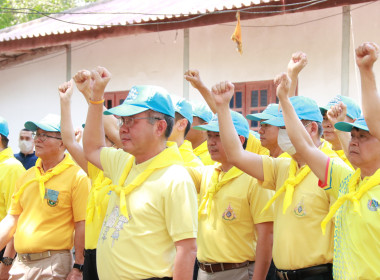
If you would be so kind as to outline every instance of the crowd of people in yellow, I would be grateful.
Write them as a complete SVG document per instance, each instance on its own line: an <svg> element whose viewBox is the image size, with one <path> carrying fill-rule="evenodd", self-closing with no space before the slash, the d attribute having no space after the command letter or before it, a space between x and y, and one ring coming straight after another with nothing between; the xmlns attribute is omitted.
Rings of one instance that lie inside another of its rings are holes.
<svg viewBox="0 0 380 280"><path fill-rule="evenodd" d="M308 280L331 279L380 279L380 226L379 222L380 180L380 115L376 113L380 105L380 96L377 91L373 66L379 55L379 47L374 43L364 43L356 49L356 63L360 71L362 108L351 98L339 95L333 97L327 105L320 106L311 98L295 95L299 73L307 64L307 55L301 52L293 53L286 71L275 78L279 104L271 104L262 112L245 116L230 110L229 105L234 93L234 85L226 80L209 88L203 83L197 70L188 70L184 77L203 97L206 103L186 101L158 86L133 86L123 104L109 109L104 107L104 91L111 78L110 72L103 67L77 72L73 79L60 85L58 89L61 107L60 115L50 114L38 121L27 121L20 135L20 154L14 155L8 144L9 127L6 120L0 116L0 279L68 279L114 280L121 279L228 280L299 279ZM71 101L75 85L88 102L87 118L83 128L83 146L80 132L74 130L71 115ZM260 122L259 135L250 130L247 119Z"/></svg>

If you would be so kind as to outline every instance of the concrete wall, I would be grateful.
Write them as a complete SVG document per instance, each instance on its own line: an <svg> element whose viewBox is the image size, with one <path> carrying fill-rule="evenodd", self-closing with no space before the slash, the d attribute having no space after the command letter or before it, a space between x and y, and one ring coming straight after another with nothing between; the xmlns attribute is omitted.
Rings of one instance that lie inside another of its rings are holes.
<svg viewBox="0 0 380 280"><path fill-rule="evenodd" d="M286 70L287 64L293 52L301 50L308 54L309 64L300 75L299 94L312 97L322 104L327 102L331 96L341 92L341 61L342 7L325 10L275 16L256 20L242 21L243 55L237 54L235 44L229 39L235 28L234 24L223 24L190 29L190 67L199 69L204 82L210 86L222 80L229 80L234 82L255 81L272 79L276 74ZM150 84L161 85L174 94L182 95L183 79L183 30L171 31L107 39L98 41L78 43L72 45L72 74L81 69L92 69L99 64L109 69L113 76L107 91L125 90L136 84ZM16 153L18 133L26 120L38 120L48 113L59 113L59 99L57 91L58 85L66 80L66 57L64 51L0 71L1 96L0 114L9 121L11 146ZM378 16L380 9L380 2L352 6L352 22L350 68L350 96L359 100L360 83L354 65L354 47L365 41L374 41L380 44L380 20ZM73 95L72 109L75 126L80 126L85 120L87 105L77 90ZM191 88L190 99L200 99L199 95ZM375 67L376 74L380 72L380 62Z"/></svg>

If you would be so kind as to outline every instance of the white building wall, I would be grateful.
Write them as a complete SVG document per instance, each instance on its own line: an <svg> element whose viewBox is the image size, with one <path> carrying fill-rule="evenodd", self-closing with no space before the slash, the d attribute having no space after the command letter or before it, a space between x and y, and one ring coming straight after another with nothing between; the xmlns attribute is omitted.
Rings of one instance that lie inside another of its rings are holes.
<svg viewBox="0 0 380 280"><path fill-rule="evenodd" d="M242 21L243 55L238 54L230 37L235 28L234 24L223 24L190 29L190 67L199 69L203 80L209 86L223 80L229 80L234 82L255 81L273 79L275 75L286 70L287 64L293 52L301 50L308 54L309 64L300 75L299 94L313 97L321 104L326 103L331 96L340 93L341 81L341 59L342 7L315 11L275 16L256 20ZM121 37L73 44L72 49L72 74L81 69L92 69L99 65L105 66L113 75L106 91L125 90L136 84L150 84L161 85L174 94L182 95L183 77L183 30L170 31ZM0 114L9 121L11 147L17 152L17 140L19 131L26 120L38 120L48 113L59 113L59 99L57 88L66 78L66 56L64 51L0 71L1 96ZM374 41L380 44L380 2L352 6L352 42L355 47L365 41ZM72 112L75 126L80 126L85 120L87 105L77 90L73 95ZM349 95L359 101L360 82L354 67L354 47L351 46L350 71L350 90ZM190 89L190 99L201 99L198 93ZM376 73L380 73L380 62L374 66Z"/></svg>

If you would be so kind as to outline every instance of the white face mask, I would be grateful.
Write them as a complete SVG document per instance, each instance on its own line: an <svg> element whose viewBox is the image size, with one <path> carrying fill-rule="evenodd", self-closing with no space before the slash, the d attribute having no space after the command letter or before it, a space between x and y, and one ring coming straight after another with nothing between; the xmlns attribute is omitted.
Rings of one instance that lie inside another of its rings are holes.
<svg viewBox="0 0 380 280"><path fill-rule="evenodd" d="M279 146L283 152L287 152L290 155L294 155L296 152L295 148L292 143L287 133L286 129L279 129L277 141Z"/></svg>
<svg viewBox="0 0 380 280"><path fill-rule="evenodd" d="M31 141L23 140L19 140L19 145L20 151L24 154L28 154L32 152L33 150L33 142Z"/></svg>

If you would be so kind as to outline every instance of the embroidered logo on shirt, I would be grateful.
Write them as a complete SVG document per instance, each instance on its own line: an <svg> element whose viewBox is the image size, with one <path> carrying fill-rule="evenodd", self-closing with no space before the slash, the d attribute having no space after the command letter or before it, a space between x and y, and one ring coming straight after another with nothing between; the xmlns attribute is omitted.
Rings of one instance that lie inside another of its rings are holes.
<svg viewBox="0 0 380 280"><path fill-rule="evenodd" d="M57 206L59 201L58 198L59 192L55 190L50 189L46 189L44 198L47 199L47 205L51 207L55 207Z"/></svg>
<svg viewBox="0 0 380 280"><path fill-rule="evenodd" d="M303 197L299 203L298 201L298 203L294 209L294 214L297 216L301 217L306 215L307 214L305 208L303 200Z"/></svg>
<svg viewBox="0 0 380 280"><path fill-rule="evenodd" d="M379 205L378 201L374 200L376 199L371 199L369 200L368 201L367 206L370 211L377 211L378 207L379 209Z"/></svg>
<svg viewBox="0 0 380 280"><path fill-rule="evenodd" d="M104 219L103 226L101 232L103 232L101 235L100 239L104 241L108 239L108 234L111 229L115 229L111 236L112 240L112 244L111 247L113 247L116 241L118 241L120 234L120 232L123 228L124 224L128 224L130 219L132 219L132 215L129 215L129 220L123 215L120 213L119 208L118 206L115 206L111 213Z"/></svg>
<svg viewBox="0 0 380 280"><path fill-rule="evenodd" d="M224 220L231 221L237 218L236 217L236 216L233 209L230 204L229 205L224 212L222 216Z"/></svg>

